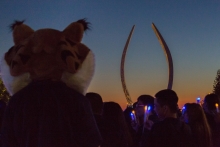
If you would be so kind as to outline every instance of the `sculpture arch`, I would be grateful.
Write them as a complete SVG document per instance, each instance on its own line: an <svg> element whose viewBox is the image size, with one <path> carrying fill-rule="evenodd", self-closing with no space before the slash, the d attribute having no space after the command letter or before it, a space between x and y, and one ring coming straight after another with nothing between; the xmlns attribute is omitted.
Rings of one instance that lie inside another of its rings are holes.
<svg viewBox="0 0 220 147"><path fill-rule="evenodd" d="M164 51L168 64L169 74L168 78L168 82L167 89L172 89L173 81L173 63L171 54L169 49L165 41L159 31L156 27L154 23L152 23L152 27L162 47ZM130 106L134 105L133 104L132 100L130 96L127 88L126 85L124 74L124 64L125 62L126 54L128 47L130 41L135 27L135 25L133 25L133 26L128 37L122 54L121 63L120 72L122 85L125 96L127 101L127 105Z"/></svg>
<svg viewBox="0 0 220 147"><path fill-rule="evenodd" d="M136 25L134 25L131 30L126 42L122 55L121 61L121 65L120 72L122 85L125 96L127 101L127 105L130 106L134 105L133 104L133 103L130 96L126 86L124 75L124 66L126 54L130 40L134 30L135 26Z"/></svg>

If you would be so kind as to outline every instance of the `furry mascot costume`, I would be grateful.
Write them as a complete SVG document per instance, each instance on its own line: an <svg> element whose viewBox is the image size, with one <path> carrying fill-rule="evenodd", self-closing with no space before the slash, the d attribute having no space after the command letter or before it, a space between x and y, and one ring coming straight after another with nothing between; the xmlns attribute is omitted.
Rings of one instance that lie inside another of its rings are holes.
<svg viewBox="0 0 220 147"><path fill-rule="evenodd" d="M16 21L11 26L13 32L14 46L9 49L5 54L1 64L1 74L4 84L8 91L12 96L6 109L1 132L1 137L4 147L80 147L97 147L101 143L101 138L94 119L89 102L84 95L92 78L94 71L94 57L92 52L88 47L81 43L84 31L89 30L89 24L84 18L72 23L62 31L51 29L42 29L35 31L21 21Z"/></svg>

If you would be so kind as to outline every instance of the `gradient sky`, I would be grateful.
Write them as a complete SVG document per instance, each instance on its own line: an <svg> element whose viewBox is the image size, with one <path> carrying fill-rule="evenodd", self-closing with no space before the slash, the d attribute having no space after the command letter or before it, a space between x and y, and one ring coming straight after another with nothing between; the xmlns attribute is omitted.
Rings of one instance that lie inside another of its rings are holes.
<svg viewBox="0 0 220 147"><path fill-rule="evenodd" d="M43 28L53 28L61 31L72 22L85 17L92 25L92 29L85 34L82 42L89 47L94 53L96 58L96 64L95 75L87 92L96 92L100 94L104 101L113 101L118 102L124 109L126 105L126 100L124 95L120 78L120 65L122 53L126 40L133 25L136 26L127 52L125 66L125 79L128 90L133 101L136 101L137 97L143 94L149 94L153 96L160 90L167 88L168 78L168 67L164 53L152 29L151 24L153 22L161 33L165 40L173 57L174 71L173 89L178 93L180 107L187 102L195 102L197 97L201 97L203 99L206 94L212 92L214 80L218 69L220 69L220 27L220 1L216 0L142 0L135 1L129 0L64 0L60 1L50 0L39 1L33 0L24 1L10 0L0 0L0 55L2 56L13 44L11 32L8 26L15 20L26 20L26 24L36 30Z"/></svg>

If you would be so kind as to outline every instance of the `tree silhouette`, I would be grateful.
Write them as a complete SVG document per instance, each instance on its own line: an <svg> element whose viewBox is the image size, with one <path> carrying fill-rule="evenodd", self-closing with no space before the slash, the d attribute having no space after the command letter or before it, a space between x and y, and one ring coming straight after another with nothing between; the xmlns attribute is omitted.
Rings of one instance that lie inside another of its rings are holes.
<svg viewBox="0 0 220 147"><path fill-rule="evenodd" d="M220 99L220 68L217 72L216 78L215 78L213 86L213 93L217 94Z"/></svg>
<svg viewBox="0 0 220 147"><path fill-rule="evenodd" d="M2 100L7 103L9 101L10 97L10 96L3 83L2 79L0 77L0 100Z"/></svg>

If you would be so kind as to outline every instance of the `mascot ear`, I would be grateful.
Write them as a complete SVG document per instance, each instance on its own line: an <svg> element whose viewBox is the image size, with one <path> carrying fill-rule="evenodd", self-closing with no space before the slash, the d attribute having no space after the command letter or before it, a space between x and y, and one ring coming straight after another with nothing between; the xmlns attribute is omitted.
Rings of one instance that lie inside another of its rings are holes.
<svg viewBox="0 0 220 147"><path fill-rule="evenodd" d="M79 21L75 22L72 23L63 30L63 35L64 33L65 37L76 43L80 43L82 39L84 31L88 30L89 28L90 23L85 21L87 20L85 19L80 19L82 20L77 20Z"/></svg>
<svg viewBox="0 0 220 147"><path fill-rule="evenodd" d="M19 44L19 43L27 38L34 33L34 30L32 29L28 26L22 23L25 21L16 21L10 26L13 31L13 38L15 45Z"/></svg>

